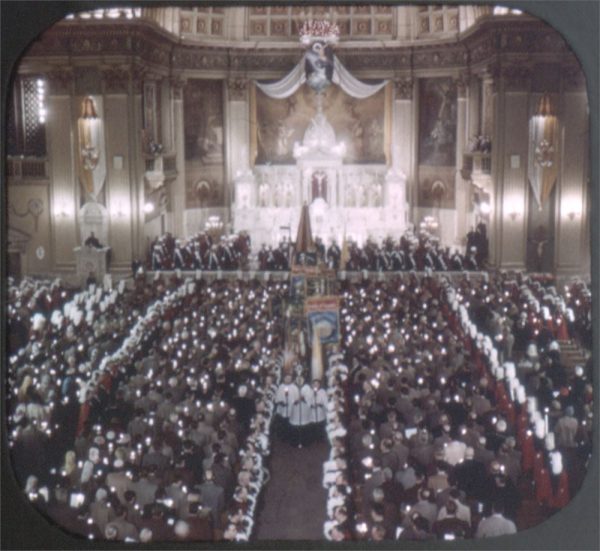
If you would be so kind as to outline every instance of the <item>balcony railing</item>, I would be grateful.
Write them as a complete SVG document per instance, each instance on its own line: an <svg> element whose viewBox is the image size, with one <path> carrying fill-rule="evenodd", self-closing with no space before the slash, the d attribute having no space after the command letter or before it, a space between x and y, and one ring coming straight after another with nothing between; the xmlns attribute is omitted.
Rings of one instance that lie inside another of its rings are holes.
<svg viewBox="0 0 600 551"><path fill-rule="evenodd" d="M492 157L490 153L471 152L473 153L463 153L463 164L461 172L463 179L469 180L473 174L491 175Z"/></svg>
<svg viewBox="0 0 600 551"><path fill-rule="evenodd" d="M27 180L44 180L48 179L48 164L46 158L28 157L7 157L7 175L9 179L14 181Z"/></svg>

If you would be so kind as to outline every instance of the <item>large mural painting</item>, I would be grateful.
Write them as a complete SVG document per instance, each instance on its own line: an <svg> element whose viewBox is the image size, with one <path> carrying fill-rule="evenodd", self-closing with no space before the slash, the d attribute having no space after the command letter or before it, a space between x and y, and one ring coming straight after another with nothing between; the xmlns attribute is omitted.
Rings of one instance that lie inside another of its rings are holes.
<svg viewBox="0 0 600 551"><path fill-rule="evenodd" d="M184 89L184 124L186 175L186 208L223 207L225 202L224 191L224 138L223 81L194 79L188 81Z"/></svg>
<svg viewBox="0 0 600 551"><path fill-rule="evenodd" d="M455 208L456 137L457 115L457 93L455 84L451 78L429 78L419 80L419 149L418 153L419 167L419 192L418 201L420 207L447 208Z"/></svg>
<svg viewBox="0 0 600 551"><path fill-rule="evenodd" d="M385 124L386 110L385 93L383 89L370 97L363 99L356 99L347 94L337 86L330 86L323 91L323 112L335 131L337 142L343 141L346 146L345 163L366 164L385 163ZM256 89L256 141L257 149L256 164L295 164L293 153L294 142L301 142L305 131L316 112L316 95L306 83L289 97L284 99L273 99Z"/></svg>

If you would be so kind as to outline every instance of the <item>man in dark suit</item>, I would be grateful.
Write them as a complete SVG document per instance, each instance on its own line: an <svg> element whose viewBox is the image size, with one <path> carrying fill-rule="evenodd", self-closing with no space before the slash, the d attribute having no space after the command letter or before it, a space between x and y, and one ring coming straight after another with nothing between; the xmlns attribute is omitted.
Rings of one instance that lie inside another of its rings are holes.
<svg viewBox="0 0 600 551"><path fill-rule="evenodd" d="M487 476L484 464L474 459L474 449L468 446L465 452L465 458L463 462L455 466L451 474L451 482L460 490L464 491L467 496L471 498L478 499L482 496L482 492L485 485Z"/></svg>
<svg viewBox="0 0 600 551"><path fill-rule="evenodd" d="M433 531L438 539L445 539L445 536L453 536L458 539L463 539L470 535L470 527L468 523L456 517L457 511L457 505L451 498L446 504L446 516L441 520L436 521L433 526Z"/></svg>
<svg viewBox="0 0 600 551"><path fill-rule="evenodd" d="M203 508L210 508L213 521L213 526L216 528L220 528L220 517L224 507L224 489L220 486L216 485L213 479L213 473L211 469L205 471L205 482L199 486Z"/></svg>

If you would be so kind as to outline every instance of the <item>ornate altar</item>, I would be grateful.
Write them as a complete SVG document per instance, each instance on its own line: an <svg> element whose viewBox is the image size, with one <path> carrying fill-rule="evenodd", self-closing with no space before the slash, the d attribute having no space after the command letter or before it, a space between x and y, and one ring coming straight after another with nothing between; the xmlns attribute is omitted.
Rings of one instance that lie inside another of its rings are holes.
<svg viewBox="0 0 600 551"><path fill-rule="evenodd" d="M301 205L309 204L313 234L327 243L333 239L340 243L345 236L361 243L370 237L379 240L388 236L399 238L406 228L405 188L406 176L389 168L385 162L365 164L344 164L348 147L352 148L355 144L337 139L335 130L325 114L323 106L323 92L329 87L338 86L351 98L369 98L385 88L386 80L376 84L364 83L354 78L333 53L333 46L337 40L337 26L328 22L311 21L304 24L300 34L301 42L306 49L303 58L287 76L275 83L255 83L256 87L270 99L281 100L289 98L305 83L313 90L316 112L309 122L301 141L293 144L293 161L280 155L278 160L288 164L261 164L237 176L234 181L235 198L232 210L234 231L246 231L251 237L253 248L257 249L264 243L274 246L284 235L283 230L298 225ZM285 150L280 139L276 146ZM288 128L292 135L298 129Z"/></svg>

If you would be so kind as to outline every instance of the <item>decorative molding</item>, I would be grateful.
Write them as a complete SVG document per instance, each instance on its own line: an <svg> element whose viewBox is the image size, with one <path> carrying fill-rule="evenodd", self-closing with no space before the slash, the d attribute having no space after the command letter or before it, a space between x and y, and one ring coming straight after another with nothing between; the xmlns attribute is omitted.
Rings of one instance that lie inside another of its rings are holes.
<svg viewBox="0 0 600 551"><path fill-rule="evenodd" d="M248 78L230 78L227 83L229 95L230 100L235 101L243 101L247 99L248 85Z"/></svg>
<svg viewBox="0 0 600 551"><path fill-rule="evenodd" d="M126 65L120 66L106 66L100 67L100 72L101 70L103 80L105 93L127 93L129 89L129 83L130 75L132 72L130 66Z"/></svg>
<svg viewBox="0 0 600 551"><path fill-rule="evenodd" d="M531 82L532 72L529 66L522 64L508 65L502 68L502 75L504 82L506 91L525 91L529 90Z"/></svg>
<svg viewBox="0 0 600 551"><path fill-rule="evenodd" d="M258 52L254 50L250 52L240 51L231 51L229 58L229 69L237 71L260 71L279 72L283 73L292 69L301 60L301 51L294 49L293 51L285 50L278 52L271 50Z"/></svg>
<svg viewBox="0 0 600 551"><path fill-rule="evenodd" d="M146 64L165 76L170 70L223 72L223 76L230 72L263 72L276 77L290 70L299 61L301 54L293 43L279 48L237 48L234 43L224 42L219 46L181 44L176 36L169 35L139 19L127 21L101 20L95 21L59 23L44 33L31 46L25 59L32 61L43 58L64 56L67 61L89 58L91 63L100 60L108 65L112 58L118 58L120 63ZM382 49L373 47L371 43L367 47L339 48L338 55L346 67L353 72L365 72L441 69L460 69L469 65L478 67L498 56L509 54L555 54L561 57L557 61L566 64L574 57L561 36L543 23L529 19L507 23L499 18L485 18L476 24L460 42L443 42L425 45L413 44L408 46L390 45Z"/></svg>
<svg viewBox="0 0 600 551"><path fill-rule="evenodd" d="M458 76L458 77L454 79L454 83L456 87L458 97L463 99L466 98L467 92L468 87L470 82L470 74L466 71L461 71Z"/></svg>
<svg viewBox="0 0 600 551"><path fill-rule="evenodd" d="M48 95L69 95L71 92L74 79L74 75L73 68L68 66L57 66L46 72L46 77L48 84Z"/></svg>
<svg viewBox="0 0 600 551"><path fill-rule="evenodd" d="M186 80L180 75L173 75L169 80L171 87L172 96L174 100L183 100L183 89L186 84Z"/></svg>
<svg viewBox="0 0 600 551"><path fill-rule="evenodd" d="M406 78L401 78L394 81L395 95L396 99L407 100L413 100L414 80L410 77Z"/></svg>
<svg viewBox="0 0 600 551"><path fill-rule="evenodd" d="M411 69L412 65L412 58L410 49L394 49L386 50L385 55L383 52L372 49L356 50L351 52L339 50L338 56L344 65L351 71L374 70L394 70Z"/></svg>
<svg viewBox="0 0 600 551"><path fill-rule="evenodd" d="M174 49L171 60L172 67L178 70L188 69L201 70L227 70L229 63L229 57L227 49L211 49L188 47L179 47Z"/></svg>
<svg viewBox="0 0 600 551"><path fill-rule="evenodd" d="M37 234L38 228L38 223L39 217L44 211L44 203L42 199L38 198L32 198L28 201L26 210L22 212L17 211L13 204L9 203L8 208L9 212L14 215L20 218L24 218L31 215L34 221L34 230Z"/></svg>

